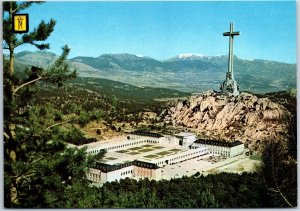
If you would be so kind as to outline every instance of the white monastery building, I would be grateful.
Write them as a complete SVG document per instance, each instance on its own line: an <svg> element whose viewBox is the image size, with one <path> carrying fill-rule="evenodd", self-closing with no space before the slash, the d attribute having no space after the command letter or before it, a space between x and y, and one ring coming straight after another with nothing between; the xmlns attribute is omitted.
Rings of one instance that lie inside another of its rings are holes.
<svg viewBox="0 0 300 211"><path fill-rule="evenodd" d="M214 140L209 140L199 139L193 143L191 147L192 149L204 147L208 149L211 154L216 154L221 155L227 157L233 157L239 155L243 153L245 149L243 143L239 141L229 142L222 142Z"/></svg>
<svg viewBox="0 0 300 211"><path fill-rule="evenodd" d="M219 154L228 157L232 157L243 153L244 149L244 145L240 142L221 142L217 141L197 140L195 134L182 132L174 135L164 135L140 131L137 131L130 133L126 140L118 141L110 141L104 142L96 146L94 145L88 145L87 152L91 154L97 154L102 150L106 151L104 158L100 161L96 161L94 165L89 168L88 179L94 182L101 183L109 182L126 178L126 177L138 179L148 178L155 180L160 180L162 170L165 166L174 164L195 158L210 154Z"/></svg>

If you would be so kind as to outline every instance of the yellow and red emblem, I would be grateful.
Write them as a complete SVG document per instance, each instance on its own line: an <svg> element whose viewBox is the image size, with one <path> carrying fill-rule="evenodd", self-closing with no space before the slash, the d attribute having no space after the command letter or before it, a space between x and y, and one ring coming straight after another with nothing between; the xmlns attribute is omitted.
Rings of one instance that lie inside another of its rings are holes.
<svg viewBox="0 0 300 211"><path fill-rule="evenodd" d="M29 30L29 21L28 14L14 14L12 18L13 18L13 22L12 20L13 26L13 32L16 33L27 33Z"/></svg>

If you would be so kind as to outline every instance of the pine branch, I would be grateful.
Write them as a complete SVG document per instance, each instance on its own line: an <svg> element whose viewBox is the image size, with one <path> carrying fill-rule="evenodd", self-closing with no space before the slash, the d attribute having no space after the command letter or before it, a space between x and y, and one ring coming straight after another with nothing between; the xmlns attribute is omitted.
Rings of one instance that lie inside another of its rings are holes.
<svg viewBox="0 0 300 211"><path fill-rule="evenodd" d="M67 120L67 121L56 123L47 127L45 130L48 130L56 126L68 123L69 122L73 120Z"/></svg>
<svg viewBox="0 0 300 211"><path fill-rule="evenodd" d="M8 140L10 138L8 134L5 132L3 134Z"/></svg>
<svg viewBox="0 0 300 211"><path fill-rule="evenodd" d="M40 4L45 3L41 1L25 1L27 2L20 3L18 7L13 10L12 11L13 14L19 12L21 10L23 10L31 6L33 3Z"/></svg>
<svg viewBox="0 0 300 211"><path fill-rule="evenodd" d="M17 47L24 44L24 42L20 40L15 44L14 48L15 47L16 48Z"/></svg>
<svg viewBox="0 0 300 211"><path fill-rule="evenodd" d="M276 188L278 189L276 190L272 188L270 188L270 190L276 193L280 193L279 194L283 199L290 207L294 207L283 194L279 188L278 185Z"/></svg>
<svg viewBox="0 0 300 211"><path fill-rule="evenodd" d="M51 19L49 23L45 23L45 21L41 21L37 28L33 28L35 29L31 32L23 35L22 37L23 43L26 43L34 45L39 47L43 44L40 44L36 43L36 41L45 41L50 35L54 30L55 24L56 26L56 21L53 19ZM50 46L48 44L44 44L45 45L46 45Z"/></svg>
<svg viewBox="0 0 300 211"><path fill-rule="evenodd" d="M45 78L41 77L39 77L35 79L27 82L19 86L13 90L13 94L15 95L20 89L26 86L36 82Z"/></svg>
<svg viewBox="0 0 300 211"><path fill-rule="evenodd" d="M48 44L38 44L34 42L30 43L40 50L43 50L51 48L49 47L51 46L47 43Z"/></svg>
<svg viewBox="0 0 300 211"><path fill-rule="evenodd" d="M22 88L36 82L41 80L45 80L54 83L58 83L58 84L67 79L76 77L76 71L69 74L67 74L68 72L68 66L65 61L70 51L70 50L66 44L62 49L63 49L63 53L62 54L55 62L50 68L48 71L34 79L27 82L17 87L13 90L13 95L14 95Z"/></svg>
<svg viewBox="0 0 300 211"><path fill-rule="evenodd" d="M276 158L274 157L276 152L274 152L274 147L276 151L276 144L275 146L273 142L272 145L271 160L272 164L272 171L273 181L275 184L277 190L276 190L272 188L270 188L273 192L278 193L279 193L279 194L287 204L291 207L293 207L293 206L283 194L280 189L278 185L276 176L277 171L275 171L275 168L279 168L275 166L275 162Z"/></svg>
<svg viewBox="0 0 300 211"><path fill-rule="evenodd" d="M28 172L23 174L19 176L17 176L16 181L17 185L19 183L21 179L25 179L34 175L35 173L35 171L30 171L32 172Z"/></svg>
<svg viewBox="0 0 300 211"><path fill-rule="evenodd" d="M36 137L40 137L41 134L44 133L45 130L48 130L56 126L65 124L69 122L73 121L73 119L69 119L69 120L62 122L56 123L49 126L42 131L35 134L32 134L32 136Z"/></svg>

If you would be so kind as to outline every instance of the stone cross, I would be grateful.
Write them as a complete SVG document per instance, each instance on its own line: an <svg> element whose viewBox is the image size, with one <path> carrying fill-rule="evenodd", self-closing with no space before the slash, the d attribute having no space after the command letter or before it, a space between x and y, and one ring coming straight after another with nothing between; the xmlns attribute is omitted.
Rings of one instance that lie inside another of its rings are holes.
<svg viewBox="0 0 300 211"><path fill-rule="evenodd" d="M234 36L236 36L240 35L240 32L234 32L233 29L233 24L231 21L230 26L230 32L225 32L224 31L223 36L229 36L229 51L228 68L228 72L232 73L230 74L232 79L234 79L233 74L233 56L234 58L233 53L233 42Z"/></svg>
<svg viewBox="0 0 300 211"><path fill-rule="evenodd" d="M240 32L234 32L233 28L233 24L231 21L230 26L230 30L229 32L225 32L224 31L223 36L229 36L229 51L228 64L228 68L225 81L221 85L221 89L224 94L228 94L230 96L234 96L239 95L239 90L237 82L234 80L233 65L233 42L234 36L236 36L240 35Z"/></svg>

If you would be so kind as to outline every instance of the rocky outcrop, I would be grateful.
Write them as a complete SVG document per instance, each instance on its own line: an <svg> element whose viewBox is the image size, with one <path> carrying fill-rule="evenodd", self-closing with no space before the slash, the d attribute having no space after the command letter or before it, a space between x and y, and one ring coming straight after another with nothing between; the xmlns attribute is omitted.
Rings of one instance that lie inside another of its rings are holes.
<svg viewBox="0 0 300 211"><path fill-rule="evenodd" d="M258 98L257 96L247 93L242 93L238 96L234 97L226 97L218 94L212 91L208 91L197 96L192 96L189 100L179 101L177 105L170 108L165 117L165 121L174 125L180 125L192 128L196 131L204 135L229 141L232 140L239 140L245 143L247 147L253 150L259 150L260 144L264 141L272 139L281 140L286 140L287 121L291 116L290 112L280 104L272 102L269 98Z"/></svg>

